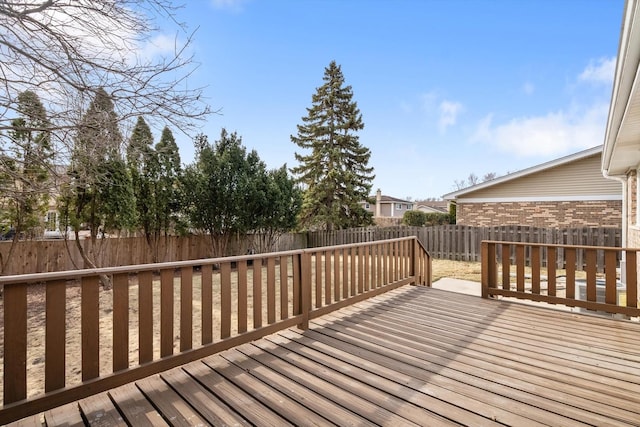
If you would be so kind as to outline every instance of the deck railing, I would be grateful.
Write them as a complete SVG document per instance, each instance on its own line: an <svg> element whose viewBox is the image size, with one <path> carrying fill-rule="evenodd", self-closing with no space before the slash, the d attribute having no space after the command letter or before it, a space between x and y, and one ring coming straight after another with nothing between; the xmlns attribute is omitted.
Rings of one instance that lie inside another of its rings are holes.
<svg viewBox="0 0 640 427"><path fill-rule="evenodd" d="M571 245L557 245L495 241L482 241L482 295L484 299L490 296L504 296L576 307L588 312L602 312L635 317L640 316L638 305L637 266L637 253L640 249ZM604 260L604 269L597 268L599 258ZM565 262L559 263L559 258Z"/></svg>
<svg viewBox="0 0 640 427"><path fill-rule="evenodd" d="M263 254L201 260L1 277L3 321L1 332L3 355L1 424L43 411L227 349L288 327L297 326L307 329L310 319L406 284L431 285L431 259L415 236L384 241ZM111 290L101 290L100 281L105 276L113 286Z"/></svg>

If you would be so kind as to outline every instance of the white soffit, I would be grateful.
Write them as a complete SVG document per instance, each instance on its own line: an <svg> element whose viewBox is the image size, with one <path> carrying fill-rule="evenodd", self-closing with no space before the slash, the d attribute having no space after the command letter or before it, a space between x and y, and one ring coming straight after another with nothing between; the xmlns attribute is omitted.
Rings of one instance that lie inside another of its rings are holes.
<svg viewBox="0 0 640 427"><path fill-rule="evenodd" d="M640 78L639 74L640 52L640 23L640 10L637 0L628 0L626 3L617 62L614 85L606 132L602 168L606 175L623 175L630 169L635 169L640 163Z"/></svg>

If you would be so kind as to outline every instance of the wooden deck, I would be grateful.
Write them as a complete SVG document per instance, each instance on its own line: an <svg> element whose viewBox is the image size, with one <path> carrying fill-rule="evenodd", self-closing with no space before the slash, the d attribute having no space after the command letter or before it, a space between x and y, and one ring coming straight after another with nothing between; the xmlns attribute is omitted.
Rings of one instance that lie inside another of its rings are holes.
<svg viewBox="0 0 640 427"><path fill-rule="evenodd" d="M446 425L541 425L564 426L593 425L640 425L640 324L497 300L490 300L423 287L406 286L312 321L309 330L288 329L254 342L21 421L22 425L40 424L46 417L47 425L226 425Z"/></svg>

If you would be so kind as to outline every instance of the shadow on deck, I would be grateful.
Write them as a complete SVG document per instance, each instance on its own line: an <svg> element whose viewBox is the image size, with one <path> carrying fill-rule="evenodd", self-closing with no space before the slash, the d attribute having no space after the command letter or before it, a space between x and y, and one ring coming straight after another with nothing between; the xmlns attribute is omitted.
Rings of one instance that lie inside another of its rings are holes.
<svg viewBox="0 0 640 427"><path fill-rule="evenodd" d="M306 331L290 328L206 358L20 421L21 425L83 425L340 425L542 425L565 426L588 425L640 425L640 324L463 295L425 287L405 286L313 320Z"/></svg>

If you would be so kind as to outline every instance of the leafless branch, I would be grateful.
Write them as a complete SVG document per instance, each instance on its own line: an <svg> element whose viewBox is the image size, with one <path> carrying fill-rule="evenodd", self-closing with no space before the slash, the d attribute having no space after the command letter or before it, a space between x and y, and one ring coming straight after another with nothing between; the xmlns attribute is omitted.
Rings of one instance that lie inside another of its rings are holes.
<svg viewBox="0 0 640 427"><path fill-rule="evenodd" d="M46 104L57 139L63 144L73 132L83 111L101 86L112 96L120 119L126 121L135 116L144 115L151 123L166 124L190 134L210 111L202 96L202 87L190 87L191 76L198 66L190 52L193 35L174 18L177 7L168 0L15 0L0 2L0 113L0 131L10 129L12 120L18 115L16 97L21 91L30 90L36 92ZM155 24L160 18L176 24L173 46L153 46L154 37L162 35Z"/></svg>

